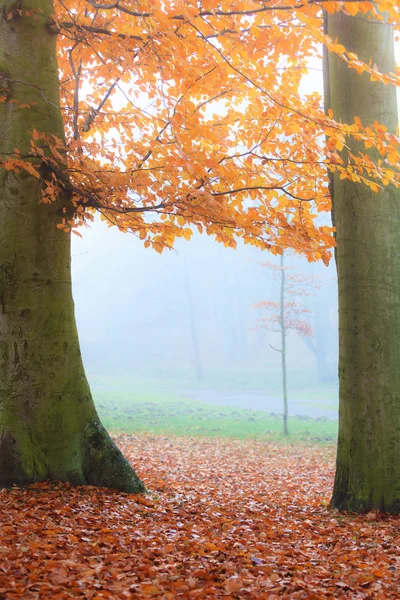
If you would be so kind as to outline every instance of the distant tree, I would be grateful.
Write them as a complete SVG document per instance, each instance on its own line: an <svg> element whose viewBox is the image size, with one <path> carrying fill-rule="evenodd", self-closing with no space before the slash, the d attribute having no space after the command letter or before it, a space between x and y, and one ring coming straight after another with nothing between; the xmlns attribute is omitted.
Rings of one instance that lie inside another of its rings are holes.
<svg viewBox="0 0 400 600"><path fill-rule="evenodd" d="M184 265L184 285L186 290L190 327L190 332L192 344L196 377L197 381L201 382L203 378L203 370L201 362L200 350L199 346L195 310L193 302L191 284L187 262L185 256Z"/></svg>
<svg viewBox="0 0 400 600"><path fill-rule="evenodd" d="M290 331L293 331L302 337L309 338L313 336L313 331L308 321L303 316L312 311L303 304L293 298L300 296L309 296L318 286L318 278L314 276L307 276L297 272L293 273L288 272L294 267L284 265L284 256L282 252L279 266L269 261L261 263L262 266L275 271L279 280L280 288L278 301L271 300L258 302L254 307L268 311L269 315L258 319L258 327L280 333L281 344L279 349L270 343L270 347L281 354L283 409L283 432L285 436L289 435L288 422L287 364L287 337Z"/></svg>
<svg viewBox="0 0 400 600"><path fill-rule="evenodd" d="M314 335L312 339L308 337L304 340L308 348L313 354L315 358L317 379L319 383L324 383L336 380L337 376L337 368L335 368L335 363L331 356L332 349L337 347L337 325L335 321L332 324L331 312L332 306L328 299L328 294L336 293L336 290L326 289L324 294L318 294L318 298L316 298L312 308L313 315L312 324Z"/></svg>

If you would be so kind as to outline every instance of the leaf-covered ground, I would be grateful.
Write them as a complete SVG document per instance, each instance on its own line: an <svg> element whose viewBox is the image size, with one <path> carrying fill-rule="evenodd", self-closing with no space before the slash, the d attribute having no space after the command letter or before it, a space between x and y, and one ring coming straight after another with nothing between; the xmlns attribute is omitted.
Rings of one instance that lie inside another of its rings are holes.
<svg viewBox="0 0 400 600"><path fill-rule="evenodd" d="M334 446L296 447L262 442L144 436L123 436L117 441L145 481L151 494L137 497L92 487L72 488L67 485L43 484L22 490L16 488L0 492L0 598L145 598L184 599L223 598L227 599L290 598L317 600L324 598L363 598L396 599L400 597L399 518L370 513L363 516L344 516L326 508L333 480Z"/></svg>

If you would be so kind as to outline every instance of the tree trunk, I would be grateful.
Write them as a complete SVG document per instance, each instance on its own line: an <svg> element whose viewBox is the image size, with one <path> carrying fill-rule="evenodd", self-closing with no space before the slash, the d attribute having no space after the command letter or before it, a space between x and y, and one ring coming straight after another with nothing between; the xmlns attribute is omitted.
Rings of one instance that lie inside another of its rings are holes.
<svg viewBox="0 0 400 600"><path fill-rule="evenodd" d="M280 301L280 318L281 340L281 356L282 378L283 404L284 411L283 412L283 432L285 436L289 436L288 423L288 407L287 384L286 346L286 338L285 315L285 281L284 258L283 252L280 261L281 270Z"/></svg>
<svg viewBox="0 0 400 600"><path fill-rule="evenodd" d="M71 288L70 255L70 234L56 228L63 206L68 205L68 199L60 198L52 205L39 203L41 182L23 171L18 173L0 168L0 485L22 484L49 479L112 487L129 492L144 491L143 485L99 421L83 368L76 329ZM47 26L52 12L51 2L47 0L32 0L24 5L24 10L34 9L34 14L27 16L12 13L9 1L0 0L0 71L8 101L0 103L0 157L10 155L16 147L25 155L29 154L31 133L33 129L63 138L63 127L59 102L59 89L56 56L56 37ZM21 108L20 104L36 103L31 109Z"/></svg>
<svg viewBox="0 0 400 600"><path fill-rule="evenodd" d="M399 307L400 285L400 191L391 186L376 194L364 186L344 180L335 175L333 179L333 217L337 230L337 246L336 255L339 289L339 367L340 392L339 432L336 475L331 506L341 509L359 512L374 509L396 513L400 510L400 322ZM327 58L328 69L325 73L327 96L326 105L334 110L335 118L351 123L355 115L359 116L365 126L377 121L382 122L395 134L398 120L395 87L371 82L369 75L359 76L341 60L331 54ZM327 15L327 30L329 35L368 63L371 59L382 72L394 72L394 56L393 33L390 26L340 14ZM352 142L352 151L356 154L359 148Z"/></svg>

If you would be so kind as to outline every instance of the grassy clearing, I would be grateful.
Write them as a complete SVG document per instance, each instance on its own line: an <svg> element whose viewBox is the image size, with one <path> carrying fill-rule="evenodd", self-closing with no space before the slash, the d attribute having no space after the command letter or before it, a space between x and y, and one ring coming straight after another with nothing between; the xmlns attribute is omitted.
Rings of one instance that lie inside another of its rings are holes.
<svg viewBox="0 0 400 600"><path fill-rule="evenodd" d="M117 389L115 390L104 390L95 392L95 398L100 416L107 430L124 432L147 432L157 434L172 434L180 436L192 436L246 439L251 438L274 441L288 441L282 434L282 417L261 411L246 410L203 403L170 393L162 393L161 391L129 393ZM290 443L310 441L317 443L335 442L337 435L337 422L323 419L315 419L303 417L292 417L289 422Z"/></svg>
<svg viewBox="0 0 400 600"><path fill-rule="evenodd" d="M204 370L202 382L195 379L194 373L182 371L164 373L162 371L151 374L138 376L133 374L115 375L93 374L89 377L93 385L100 387L108 386L120 388L139 389L143 391L150 389L177 391L184 390L202 390L206 389L221 390L257 390L262 391L267 395L281 395L282 377L280 369L275 366L270 366L265 370L246 370L232 369ZM288 382L290 394L297 397L307 397L311 395L313 399L336 403L338 399L338 392L337 381L329 382L322 384L318 383L314 370L296 369L288 369Z"/></svg>

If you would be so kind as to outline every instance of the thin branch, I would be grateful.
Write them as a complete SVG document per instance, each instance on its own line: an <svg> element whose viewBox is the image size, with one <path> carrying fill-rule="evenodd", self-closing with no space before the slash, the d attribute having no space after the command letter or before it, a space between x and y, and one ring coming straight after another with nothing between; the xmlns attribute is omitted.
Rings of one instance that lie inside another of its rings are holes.
<svg viewBox="0 0 400 600"><path fill-rule="evenodd" d="M71 68L74 78L75 82L74 97L73 109L74 113L73 120L74 140L78 140L80 136L78 126L79 104L79 96L80 78L82 67L82 59L80 62L78 69L76 69L72 56L72 54L75 49L79 44L78 40L73 47L68 51L68 55Z"/></svg>
<svg viewBox="0 0 400 600"><path fill-rule="evenodd" d="M234 10L230 11L218 10L203 11L198 14L201 16L231 16L240 15L249 16L260 13L264 12L297 10L304 7L315 4L318 5L322 3L327 0L310 0L306 3L302 3L289 5L279 6L265 6L261 8L256 9L244 10ZM355 3L359 3L361 0L349 0L350 2ZM341 3L341 0L332 0L335 2Z"/></svg>
<svg viewBox="0 0 400 600"><path fill-rule="evenodd" d="M298 160L287 158L283 158L269 157L257 154L250 151L249 153L256 158L262 160L269 162L278 162L298 164L305 164L309 165L311 164L309 160ZM315 160L312 164L318 164L326 166L330 164L329 161L320 160L322 161Z"/></svg>
<svg viewBox="0 0 400 600"><path fill-rule="evenodd" d="M60 106L48 100L44 93L43 89L36 85L32 83L21 80L16 79L12 79L8 77L2 73L0 73L0 80L3 80L8 82L11 84L16 83L32 87L38 91L45 102L50 105L56 108L56 109L60 109Z"/></svg>
<svg viewBox="0 0 400 600"><path fill-rule="evenodd" d="M267 190L265 191L274 190L280 190L288 196L292 198L301 202L310 202L314 200L314 198L309 198L307 199L299 197L293 194L286 189L285 186L249 186L247 187L239 188L232 190L228 190L221 192L210 192L212 196L221 196L231 194L240 193L248 191L257 190Z"/></svg>
<svg viewBox="0 0 400 600"><path fill-rule="evenodd" d="M104 10L110 10L115 8L122 12L123 12L135 17L142 17L144 18L153 16L152 13L144 13L131 10L125 7L120 5L118 1L112 4L102 4L94 2L94 0L86 0L91 6L97 9Z"/></svg>
<svg viewBox="0 0 400 600"><path fill-rule="evenodd" d="M211 102L228 94L233 91L232 88L227 90L226 90L202 102L197 106L196 107L194 111L195 112L201 109L202 107Z"/></svg>
<svg viewBox="0 0 400 600"><path fill-rule="evenodd" d="M280 353L282 353L282 350L277 348L276 348L270 344L268 345L274 350Z"/></svg>
<svg viewBox="0 0 400 600"><path fill-rule="evenodd" d="M162 202L157 205L149 206L131 207L127 207L117 208L119 207L106 206L100 203L97 200L90 204L85 203L85 206L90 206L98 211L105 210L109 212L113 212L119 214L141 213L146 212L158 212L162 209L166 208L171 205ZM81 191L79 195L82 195Z"/></svg>
<svg viewBox="0 0 400 600"><path fill-rule="evenodd" d="M83 30L92 33L114 37L114 36L123 39L133 39L139 41L144 41L142 37L134 35L129 35L111 31L105 28L86 25L81 23L67 22L60 22L59 25L60 29L71 29L76 28L79 32L79 30Z"/></svg>
<svg viewBox="0 0 400 600"><path fill-rule="evenodd" d="M214 10L200 11L197 16L200 17L225 16L251 16L259 13L277 11L291 11L300 9L312 5L321 5L325 0L310 0L306 3L301 3L279 6L265 6L261 8L245 10L234 10L228 11L220 9L218 10ZM120 5L118 0L111 4L105 4L97 3L93 0L85 0L94 8L102 10L109 10L116 9L132 16L145 18L152 17L154 13L133 11L125 7ZM174 15L171 20L187 21L187 17L184 15ZM361 0L347 0L352 3L359 3ZM342 0L331 0L340 4Z"/></svg>
<svg viewBox="0 0 400 600"><path fill-rule="evenodd" d="M114 82L109 88L105 94L102 100L96 109L90 108L88 113L84 124L82 127L82 132L88 132L96 117L110 96L112 92L117 85L121 77L117 77L117 78Z"/></svg>
<svg viewBox="0 0 400 600"><path fill-rule="evenodd" d="M225 63L236 73L246 81L253 87L269 98L271 102L283 109L299 115L307 121L311 122L321 127L323 126L323 121L312 118L293 107L284 104L275 98L262 87L254 81L239 69L232 64L232 63L219 48L214 45L192 22L187 22L198 34L202 39L214 49ZM340 130L340 127L330 124L330 127Z"/></svg>

